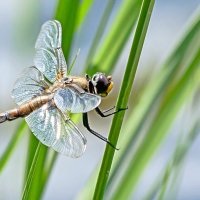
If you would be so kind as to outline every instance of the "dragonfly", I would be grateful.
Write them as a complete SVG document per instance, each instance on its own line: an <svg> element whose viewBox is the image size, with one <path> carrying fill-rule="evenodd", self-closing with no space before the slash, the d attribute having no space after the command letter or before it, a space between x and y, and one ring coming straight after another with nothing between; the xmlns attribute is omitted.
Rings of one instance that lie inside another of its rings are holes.
<svg viewBox="0 0 200 200"><path fill-rule="evenodd" d="M84 152L86 148L86 138L70 118L70 113L82 113L83 117L83 124L87 129L91 133L107 143L114 148L117 149L108 139L92 129L89 124L88 117L88 112L94 110L102 117L107 117L126 109L119 109L111 113L107 113L116 107L103 111L99 108L102 98L107 96L113 88L113 81L111 76L106 76L104 73L98 72L90 78L87 74L83 77L68 75L68 69L64 55L61 47L62 39L62 28L60 22L56 20L50 20L43 24L35 44L35 50L34 65L25 69L20 78L16 81L12 92L12 96L19 107L0 113L0 123L14 120L21 117L25 119L29 127L38 140L45 145L64 155L74 158L80 157Z"/></svg>

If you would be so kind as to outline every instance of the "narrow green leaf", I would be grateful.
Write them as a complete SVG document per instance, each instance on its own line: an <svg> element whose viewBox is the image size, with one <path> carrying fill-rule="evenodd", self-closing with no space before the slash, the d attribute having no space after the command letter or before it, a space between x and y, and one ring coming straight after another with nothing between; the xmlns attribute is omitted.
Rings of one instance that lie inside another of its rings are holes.
<svg viewBox="0 0 200 200"><path fill-rule="evenodd" d="M45 146L39 142L38 141L38 145L40 145L40 150L37 156L37 162L38 163L34 164L34 158L31 166L31 167L34 166L34 172L31 176L31 181L28 186L30 186L27 188L29 188L27 192L26 193L26 198L30 200L40 199L42 195L41 192L43 189L44 185L42 185L42 180L43 172L46 160L47 150L48 152L48 148L49 147ZM36 150L36 152L34 155L35 158L35 154L38 152ZM30 171L29 174L31 173Z"/></svg>
<svg viewBox="0 0 200 200"><path fill-rule="evenodd" d="M132 87L135 75L143 45L147 30L152 11L154 3L154 1L150 1L144 0L142 6L140 14L133 41L132 46L127 65L119 96L117 103L117 108L122 108L127 106L128 101ZM115 150L108 145L107 144L103 159L96 186L94 195L93 199L103 199L103 197L108 178L112 163L113 158L114 156ZM116 146L118 139L121 127L122 121L123 123L124 112L122 112L117 115L114 116L113 119L109 136L109 141Z"/></svg>
<svg viewBox="0 0 200 200"><path fill-rule="evenodd" d="M14 151L15 148L17 144L21 138L23 134L26 127L27 127L25 122L24 121L20 123L19 127L18 127L16 132L13 136L6 149L2 156L0 158L0 173L2 172L8 161L10 157Z"/></svg>
<svg viewBox="0 0 200 200"><path fill-rule="evenodd" d="M109 34L105 36L105 40L96 54L97 56L99 55L99 51L104 52L109 52L109 56L108 54L99 61L101 61L109 59L108 63L115 63L118 59L119 56L122 51L126 41L127 41L135 23L139 14L140 7L142 2L137 0L125 0L121 6L119 11L117 14L116 18L111 27L108 33ZM91 198L94 186L94 182L96 181L97 177L97 167L95 171L92 175L88 182L80 193L77 198L81 200L82 199L87 199ZM101 63L99 64L94 64L97 61L92 61L93 63L87 65L87 67L91 67L90 69L86 70L88 74L92 74L96 72L97 71L103 71L106 73L110 73L112 70L114 65L112 65L108 64L107 68L102 70L103 65L102 67ZM126 21L127 17L132 16L130 20ZM111 39L106 39L108 37ZM91 54L89 56L92 58ZM89 60L88 63L90 63Z"/></svg>
<svg viewBox="0 0 200 200"><path fill-rule="evenodd" d="M45 186L49 178L49 176L51 173L53 169L55 163L58 157L58 153L54 151L51 153L51 155L48 162L46 162L45 167L43 171L42 179L43 183L44 184L41 184ZM41 188L41 192L39 193L42 193L42 190L45 188Z"/></svg>
<svg viewBox="0 0 200 200"><path fill-rule="evenodd" d="M174 155L173 154L173 158L170 160L161 174L161 175L158 176L157 180L155 180L152 186L147 191L146 190L144 194L145 196L141 199L146 200L150 200L155 199L155 198L158 194L159 190L161 191L157 199L162 198L165 190L166 190L167 185L169 181L173 167L172 166L172 159L174 159Z"/></svg>
<svg viewBox="0 0 200 200"><path fill-rule="evenodd" d="M81 0L76 0L70 1L60 0L58 3L56 12L55 17L56 20L60 21L60 22L62 26L63 37L62 40L62 47L65 57L65 58L67 61L70 53L71 46L73 41L73 36L75 31L77 16L78 18L78 12L80 1Z"/></svg>
<svg viewBox="0 0 200 200"><path fill-rule="evenodd" d="M122 164L126 162L127 155L128 155L134 145L134 143L144 125L153 111L155 105L158 105L160 99L163 95L171 83L178 77L178 73L181 69L186 67L191 60L190 52L193 51L193 54L199 50L200 45L197 41L200 36L200 14L198 13L193 19L190 24L190 26L186 28L185 34L181 38L181 39L174 49L161 69L161 71L156 74L142 93L141 97L139 101L138 105L135 106L133 111L125 125L126 131L121 139L120 137L120 142L121 146L126 147L120 150L117 155L113 166L113 172L109 184L110 185L112 181L119 171Z"/></svg>
<svg viewBox="0 0 200 200"><path fill-rule="evenodd" d="M194 58L183 75L174 87L167 94L157 114L154 119L154 121L151 126L145 138L144 138L129 164L128 168L125 173L112 198L116 200L121 199L127 199L131 195L135 188L141 175L148 163L166 135L178 112L182 107L191 97L191 96L195 91L200 82L199 80L200 72L199 68L200 60L200 48L194 57Z"/></svg>
<svg viewBox="0 0 200 200"><path fill-rule="evenodd" d="M26 163L26 168L24 184L24 193L26 193L26 198L31 199L39 199L39 196L42 195L38 192L43 188L43 185L41 183L40 177L42 176L43 168L48 148L38 141L38 139L34 136L32 132L30 132L28 149ZM28 183L29 188L26 188L26 185L28 181L28 177L30 173L32 167L34 172L31 176L31 182ZM34 160L36 153L38 153L37 158L37 165L35 165ZM37 148L39 145L40 143L40 150L41 151L37 152Z"/></svg>
<svg viewBox="0 0 200 200"><path fill-rule="evenodd" d="M160 187L161 187L159 197L158 195L158 200L160 200L164 199L165 192L167 189L168 184L170 176L170 174L172 170L172 166L170 165L168 166L167 167L164 174L163 179L161 182Z"/></svg>
<svg viewBox="0 0 200 200"><path fill-rule="evenodd" d="M91 7L94 2L94 0L83 0L79 8L78 12L78 16L76 24L76 29L78 29L80 27L84 20L87 14Z"/></svg>
<svg viewBox="0 0 200 200"><path fill-rule="evenodd" d="M123 49L132 31L137 19L141 5L142 1L140 0L124 0L116 17L108 33L105 37L105 39L101 46L99 48L98 52L95 56L90 63L90 67L88 71L89 74L92 74L98 71L102 71L106 73L110 73L113 70L116 63L119 57L119 56Z"/></svg>
<svg viewBox="0 0 200 200"><path fill-rule="evenodd" d="M177 199L171 197L176 194L173 193L175 192L174 188L178 189L174 185L177 184L178 177L182 171L181 169L184 167L184 162L186 158L187 154L191 148L193 143L198 135L199 135L199 118L194 124L189 132L184 139L184 141L178 141L178 143L175 150L167 164L165 168L154 183L153 187L150 188L148 192L147 191L143 200L153 200L160 189L160 195L159 193L158 199L164 199L165 194L167 195L167 199ZM168 190L167 189L170 183L172 183L171 184ZM170 182L170 180L173 175L173 178Z"/></svg>
<svg viewBox="0 0 200 200"><path fill-rule="evenodd" d="M177 195L178 191L178 187L180 187L180 177L182 170L183 172L184 165L186 158L187 155L192 146L193 143L199 134L200 125L199 122L199 117L194 124L194 125L191 126L191 129L182 143L178 145L172 159L172 165L170 173L172 176L171 184L169 188L170 189L166 191L165 188L161 188L161 193L163 196L163 198L165 193L168 199L177 199L175 198ZM168 181L167 183L164 183L169 185Z"/></svg>
<svg viewBox="0 0 200 200"><path fill-rule="evenodd" d="M38 143L38 144L34 157L30 170L28 176L24 189L22 196L22 200L28 200L29 198L29 194L32 181L35 174L36 166L38 162L38 159L41 147L41 143Z"/></svg>
<svg viewBox="0 0 200 200"><path fill-rule="evenodd" d="M39 142L36 138L32 133L29 129L29 141L27 153L26 164L26 168L24 180L24 187L27 180L29 172L30 171L33 159L36 152L37 147Z"/></svg>
<svg viewBox="0 0 200 200"><path fill-rule="evenodd" d="M97 49L98 46L103 34L105 30L105 28L108 22L108 20L110 16L114 5L116 1L117 0L108 0L106 7L104 11L95 35L87 57L85 67L86 65L85 70L86 68L88 72L86 73L89 73L90 69L92 66L90 65L93 58L96 53Z"/></svg>
<svg viewBox="0 0 200 200"><path fill-rule="evenodd" d="M180 71L183 66L187 66L186 63L190 62L191 53L193 54L199 47L198 43L196 42L200 36L200 14L198 10L193 18L188 22L189 26L186 27L183 36L179 40L173 49L167 60L163 66L161 71L155 76L147 87L142 93L142 97L139 101L139 104L134 106L134 109L132 113L128 118L125 124L126 130L120 138L119 143L120 151L118 151L116 155L113 163L111 177L108 183L112 186L112 181L115 182L114 178L118 176L119 170L121 173L121 164L127 162L126 158L133 145L134 147L134 142L140 132L146 121L152 113L153 109L158 103L160 98L163 94L170 82L173 82L174 78L177 77L177 72ZM97 179L98 171L96 168L94 172L81 192L78 196L78 199L87 199L91 198L95 180Z"/></svg>

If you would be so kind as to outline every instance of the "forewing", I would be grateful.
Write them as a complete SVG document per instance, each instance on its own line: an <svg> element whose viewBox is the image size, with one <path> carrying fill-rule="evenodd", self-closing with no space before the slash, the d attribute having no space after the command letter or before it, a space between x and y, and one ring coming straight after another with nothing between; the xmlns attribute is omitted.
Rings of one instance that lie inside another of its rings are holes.
<svg viewBox="0 0 200 200"><path fill-rule="evenodd" d="M42 74L37 68L33 67L28 67L30 68L25 69L22 75L15 83L14 87L12 91L12 96L17 104L20 105L26 102L36 96L40 95L45 89L45 88L48 87L47 81L46 83L44 77Z"/></svg>
<svg viewBox="0 0 200 200"><path fill-rule="evenodd" d="M70 119L66 121L65 120L62 115L58 110L58 109L54 107L47 104L35 111L25 118L31 130L36 137L45 145L49 147L51 147L56 151L62 154L75 158L81 156L85 150L86 146L86 139Z"/></svg>
<svg viewBox="0 0 200 200"><path fill-rule="evenodd" d="M61 23L55 20L51 20L53 21L48 21L45 23L43 25L40 32L35 45L36 52L35 56L34 61L35 66L42 72L49 81L53 83L56 79L56 75L61 72L65 73L65 75L67 71L67 67L66 62L61 48L62 32Z"/></svg>
<svg viewBox="0 0 200 200"><path fill-rule="evenodd" d="M81 93L80 93L76 90L70 87L64 89L60 89L55 93L54 97L54 101L57 107L64 113L68 111L72 112L73 113L84 113L92 110L97 107L100 103L101 101L101 97L97 95L85 92Z"/></svg>
<svg viewBox="0 0 200 200"><path fill-rule="evenodd" d="M36 49L47 49L51 51L53 47L54 48L60 48L61 46L62 34L62 30L60 22L59 22L55 20L52 20L45 22L42 26L41 30L37 39L35 46Z"/></svg>

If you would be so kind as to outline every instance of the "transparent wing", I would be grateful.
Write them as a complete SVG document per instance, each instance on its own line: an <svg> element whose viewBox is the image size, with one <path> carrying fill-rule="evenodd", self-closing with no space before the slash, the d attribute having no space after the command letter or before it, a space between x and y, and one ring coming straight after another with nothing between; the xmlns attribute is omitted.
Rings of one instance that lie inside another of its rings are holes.
<svg viewBox="0 0 200 200"><path fill-rule="evenodd" d="M46 83L44 77L42 74L37 68L33 67L28 67L30 68L25 69L22 75L15 83L14 87L12 91L12 96L17 104L20 105L31 99L35 96L37 96L41 94L45 89L45 88L48 87L47 81Z"/></svg>
<svg viewBox="0 0 200 200"><path fill-rule="evenodd" d="M84 113L92 110L97 107L100 103L101 101L101 97L97 95L85 92L84 93L80 93L71 87L70 88L60 89L55 93L54 97L54 101L57 107L64 113L67 111L69 111L73 113Z"/></svg>
<svg viewBox="0 0 200 200"><path fill-rule="evenodd" d="M62 30L60 22L59 22L55 20L52 20L45 22L42 26L41 30L37 39L35 46L36 49L47 49L51 51L51 50L55 48L59 48L61 47L62 35Z"/></svg>
<svg viewBox="0 0 200 200"><path fill-rule="evenodd" d="M56 107L54 107L47 104L35 111L25 118L30 128L33 133L43 144L53 148L56 151L62 154L75 158L81 156L85 150L86 146L86 140L85 138L75 125L74 125L72 121L70 120L65 121L63 117Z"/></svg>
<svg viewBox="0 0 200 200"><path fill-rule="evenodd" d="M35 56L34 61L35 66L42 72L49 81L53 83L56 79L56 75L61 72L63 72L60 74L66 74L67 70L67 67L65 59L61 48L62 30L60 22L59 22L55 20L51 20L53 21L48 21L45 23L43 25L40 32L35 45L36 52Z"/></svg>

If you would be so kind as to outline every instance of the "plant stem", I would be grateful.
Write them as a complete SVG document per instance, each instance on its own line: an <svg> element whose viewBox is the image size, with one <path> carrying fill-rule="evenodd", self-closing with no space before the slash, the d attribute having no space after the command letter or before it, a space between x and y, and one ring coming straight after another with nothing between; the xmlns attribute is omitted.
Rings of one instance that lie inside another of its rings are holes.
<svg viewBox="0 0 200 200"><path fill-rule="evenodd" d="M143 45L147 30L152 11L154 3L154 0L143 0L143 2L140 13L139 18L134 37L131 50L128 61L123 81L120 91L119 97L117 103L117 108L123 108L127 106L128 101L131 91L138 64ZM93 199L103 199L104 193L108 179L115 151L115 150L108 145L107 144L106 148L101 166L96 186L94 194ZM109 140L116 146L120 132L120 131L124 116L124 111L114 116L112 123L110 132L109 136Z"/></svg>

